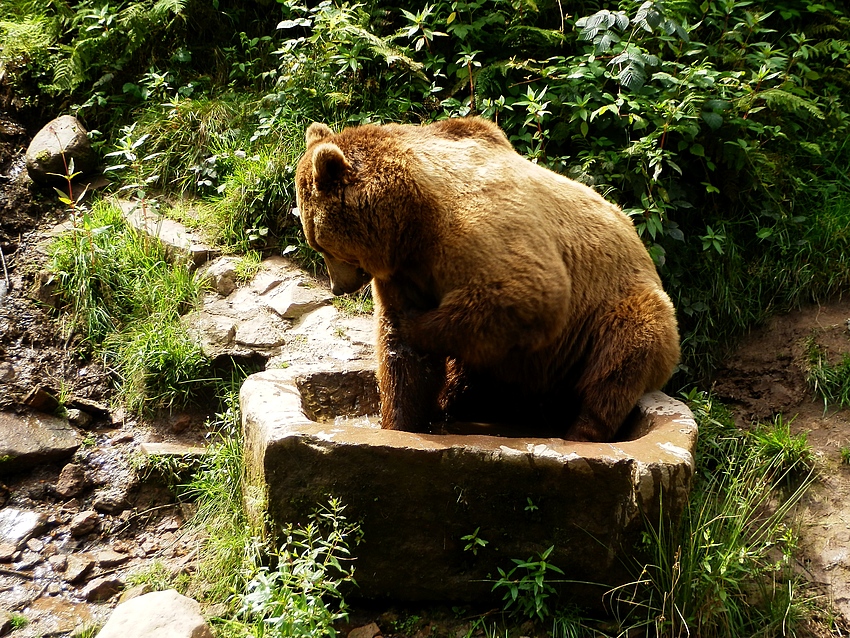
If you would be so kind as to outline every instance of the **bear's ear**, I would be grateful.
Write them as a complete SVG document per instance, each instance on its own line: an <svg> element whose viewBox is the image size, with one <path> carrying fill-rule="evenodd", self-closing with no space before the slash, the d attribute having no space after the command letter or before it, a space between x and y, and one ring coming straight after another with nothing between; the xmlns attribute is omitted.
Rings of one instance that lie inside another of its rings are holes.
<svg viewBox="0 0 850 638"><path fill-rule="evenodd" d="M322 123L314 122L307 128L305 137L306 139L306 146L308 147L315 143L333 135L332 130L326 125Z"/></svg>
<svg viewBox="0 0 850 638"><path fill-rule="evenodd" d="M318 146L313 153L313 176L316 187L319 191L329 191L342 180L347 172L352 168L339 147L332 143L325 143Z"/></svg>

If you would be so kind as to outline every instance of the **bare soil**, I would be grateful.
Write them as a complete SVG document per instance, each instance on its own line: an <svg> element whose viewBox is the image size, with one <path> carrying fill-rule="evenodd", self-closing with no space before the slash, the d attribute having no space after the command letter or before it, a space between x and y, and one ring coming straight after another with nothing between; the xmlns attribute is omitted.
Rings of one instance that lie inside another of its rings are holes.
<svg viewBox="0 0 850 638"><path fill-rule="evenodd" d="M745 428L780 416L788 422L793 433L804 433L819 459L819 478L807 495L797 513L800 529L801 569L812 582L820 585L845 618L850 618L850 465L842 459L841 449L850 448L850 410L825 405L822 399L815 397L806 379L808 343L812 340L825 352L830 363L838 363L850 350L850 301L838 300L822 306L812 306L775 318L766 326L750 334L719 371L713 387L714 394L733 410L738 425Z"/></svg>

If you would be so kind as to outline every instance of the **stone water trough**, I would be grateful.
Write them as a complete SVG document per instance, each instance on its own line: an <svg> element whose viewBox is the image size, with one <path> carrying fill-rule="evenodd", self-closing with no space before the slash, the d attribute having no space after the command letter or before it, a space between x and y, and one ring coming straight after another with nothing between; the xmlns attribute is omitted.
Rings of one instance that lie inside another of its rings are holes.
<svg viewBox="0 0 850 638"><path fill-rule="evenodd" d="M692 482L697 427L687 406L658 391L645 395L639 403L640 417L627 440L606 444L571 442L556 438L504 437L485 433L425 434L381 430L367 419L340 419L377 413L378 399L374 370L305 367L269 370L250 376L242 386L241 399L248 479L245 499L253 516L265 515L275 531L287 523L302 521L332 494L347 504L346 517L362 524L363 542L355 548L357 596L408 601L484 601L498 596L491 591L500 567L506 571L514 566L513 558L527 559L555 545L549 560L565 572L560 589L580 605L598 606L608 588L630 582L645 522L672 521L682 513Z"/></svg>

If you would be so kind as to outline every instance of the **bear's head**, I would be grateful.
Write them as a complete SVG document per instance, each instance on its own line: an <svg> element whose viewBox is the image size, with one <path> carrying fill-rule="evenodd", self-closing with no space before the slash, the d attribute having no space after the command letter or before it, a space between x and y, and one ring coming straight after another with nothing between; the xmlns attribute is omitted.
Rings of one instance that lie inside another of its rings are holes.
<svg viewBox="0 0 850 638"><path fill-rule="evenodd" d="M296 199L303 228L308 244L323 255L331 280L332 291L336 295L356 292L372 279L372 275L360 261L368 246L368 230L358 208L359 200L355 185L356 179L354 168L338 145L332 141L333 133L325 124L312 123L306 133L306 151L298 166L296 174Z"/></svg>

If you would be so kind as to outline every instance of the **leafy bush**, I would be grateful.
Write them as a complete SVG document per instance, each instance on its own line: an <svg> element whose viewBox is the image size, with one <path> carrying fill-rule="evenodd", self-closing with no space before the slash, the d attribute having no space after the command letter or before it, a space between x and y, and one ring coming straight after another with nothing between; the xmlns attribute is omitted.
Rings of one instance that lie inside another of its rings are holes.
<svg viewBox="0 0 850 638"><path fill-rule="evenodd" d="M340 587L353 581L354 567L345 563L350 560L350 545L359 541L359 526L348 522L343 514L345 506L332 497L327 505L317 510L312 521L303 527L288 527L284 532L285 540L277 555L278 563L276 569L261 568L249 584L243 600L243 611L248 618L257 618L263 628L261 635L276 637L295 637L336 636L332 623L348 616Z"/></svg>

